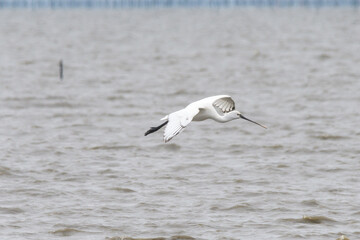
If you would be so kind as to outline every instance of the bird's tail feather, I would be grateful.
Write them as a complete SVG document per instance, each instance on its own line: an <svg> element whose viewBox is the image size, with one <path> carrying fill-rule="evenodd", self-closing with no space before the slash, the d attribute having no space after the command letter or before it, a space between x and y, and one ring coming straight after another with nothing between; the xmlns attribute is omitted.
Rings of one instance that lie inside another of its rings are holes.
<svg viewBox="0 0 360 240"><path fill-rule="evenodd" d="M166 116L160 119L160 121L167 120L169 119L169 115L166 115Z"/></svg>

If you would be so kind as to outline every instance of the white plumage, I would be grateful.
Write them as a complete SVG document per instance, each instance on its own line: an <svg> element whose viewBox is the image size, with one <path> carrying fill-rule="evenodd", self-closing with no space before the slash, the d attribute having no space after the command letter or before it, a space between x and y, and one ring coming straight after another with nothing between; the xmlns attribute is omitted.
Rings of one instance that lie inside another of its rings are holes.
<svg viewBox="0 0 360 240"><path fill-rule="evenodd" d="M235 110L235 104L231 97L227 95L218 95L216 96L208 97L190 104L185 108L170 114L161 119L167 121L157 127L153 127L148 130L145 134L145 136L158 130L165 125L167 125L164 132L164 139L165 143L169 141L174 137L183 131L188 124L192 121L202 121L208 119L212 119L218 122L222 123L241 118L249 121L266 128L266 127L247 118L242 115L239 111Z"/></svg>

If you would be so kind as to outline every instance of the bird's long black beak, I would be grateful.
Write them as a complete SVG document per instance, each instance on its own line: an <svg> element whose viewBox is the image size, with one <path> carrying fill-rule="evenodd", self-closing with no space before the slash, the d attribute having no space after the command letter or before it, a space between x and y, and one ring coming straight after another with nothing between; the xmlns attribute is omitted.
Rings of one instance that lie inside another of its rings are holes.
<svg viewBox="0 0 360 240"><path fill-rule="evenodd" d="M240 115L239 114L240 118L244 119L258 125L266 129L267 129L267 127L254 121L249 119L245 117L241 114Z"/></svg>

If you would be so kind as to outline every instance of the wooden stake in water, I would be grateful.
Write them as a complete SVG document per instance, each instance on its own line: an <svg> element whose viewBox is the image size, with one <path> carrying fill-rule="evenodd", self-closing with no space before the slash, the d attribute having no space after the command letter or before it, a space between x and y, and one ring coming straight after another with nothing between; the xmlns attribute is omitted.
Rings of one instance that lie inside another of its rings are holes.
<svg viewBox="0 0 360 240"><path fill-rule="evenodd" d="M63 62L64 61L60 60L59 65L59 70L60 78L62 81L63 77Z"/></svg>

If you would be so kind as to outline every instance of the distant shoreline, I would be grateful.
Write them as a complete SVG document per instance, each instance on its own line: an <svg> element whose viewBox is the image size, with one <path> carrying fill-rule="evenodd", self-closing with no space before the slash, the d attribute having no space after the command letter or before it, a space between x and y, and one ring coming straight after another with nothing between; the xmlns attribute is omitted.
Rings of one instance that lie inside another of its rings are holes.
<svg viewBox="0 0 360 240"><path fill-rule="evenodd" d="M102 8L106 9L129 8L197 8L201 7L208 8L223 8L246 7L279 7L283 8L302 7L318 8L325 7L352 7L356 8L360 6L360 0L0 0L0 9L23 9L21 8L30 9L69 9L74 8L97 9Z"/></svg>

